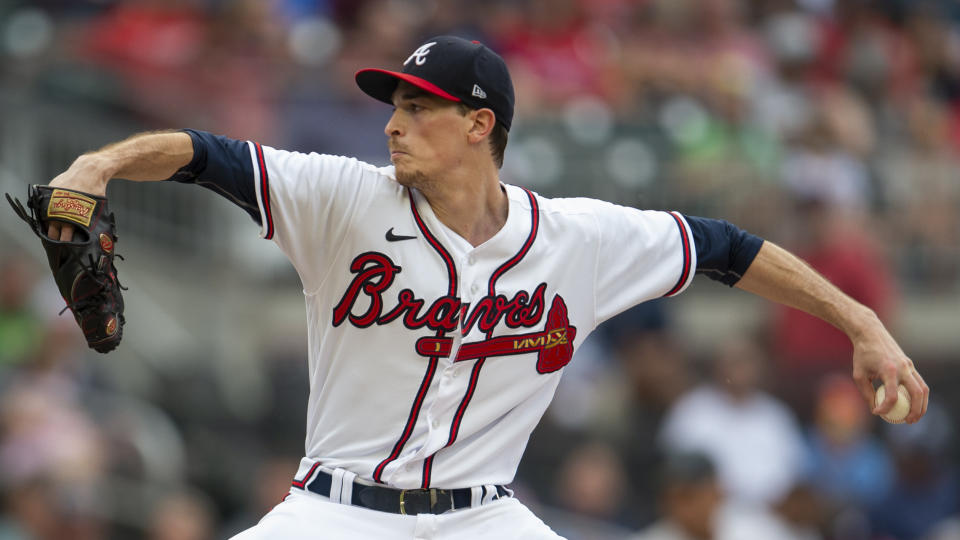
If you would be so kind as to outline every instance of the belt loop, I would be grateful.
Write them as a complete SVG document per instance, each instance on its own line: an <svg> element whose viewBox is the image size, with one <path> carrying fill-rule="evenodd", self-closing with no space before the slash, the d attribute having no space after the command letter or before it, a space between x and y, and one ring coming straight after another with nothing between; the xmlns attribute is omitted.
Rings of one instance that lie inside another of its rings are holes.
<svg viewBox="0 0 960 540"><path fill-rule="evenodd" d="M333 470L329 497L332 502L341 503L342 501L342 495L344 475L347 471L341 468L338 468Z"/></svg>
<svg viewBox="0 0 960 540"><path fill-rule="evenodd" d="M340 503L348 505L352 505L352 490L354 486L354 481L357 476L357 474L350 471L345 471L342 478L342 487L340 495Z"/></svg>
<svg viewBox="0 0 960 540"><path fill-rule="evenodd" d="M311 464L302 462L293 480L292 485L303 489L307 489L307 486L314 480L314 472L318 470L319 466L318 461ZM301 470L303 470L303 479L298 481L296 477L301 474Z"/></svg>
<svg viewBox="0 0 960 540"><path fill-rule="evenodd" d="M485 492L481 504L487 504L493 501L497 494L496 487L492 485L484 485L483 487Z"/></svg>
<svg viewBox="0 0 960 540"><path fill-rule="evenodd" d="M482 499L482 490L480 486L474 486L470 488L471 494L470 506L475 507L480 506Z"/></svg>

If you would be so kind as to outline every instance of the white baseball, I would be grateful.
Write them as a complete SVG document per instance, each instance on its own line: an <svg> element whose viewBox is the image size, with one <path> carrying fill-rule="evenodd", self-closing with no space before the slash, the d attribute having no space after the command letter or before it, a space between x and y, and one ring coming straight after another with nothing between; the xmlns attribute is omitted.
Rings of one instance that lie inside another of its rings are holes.
<svg viewBox="0 0 960 540"><path fill-rule="evenodd" d="M895 404L887 414L881 416L884 420L890 423L897 424L903 423L910 410L911 404L909 393L902 383L898 387L898 398ZM875 406L879 406L885 399L885 387L881 386L876 390L875 399Z"/></svg>

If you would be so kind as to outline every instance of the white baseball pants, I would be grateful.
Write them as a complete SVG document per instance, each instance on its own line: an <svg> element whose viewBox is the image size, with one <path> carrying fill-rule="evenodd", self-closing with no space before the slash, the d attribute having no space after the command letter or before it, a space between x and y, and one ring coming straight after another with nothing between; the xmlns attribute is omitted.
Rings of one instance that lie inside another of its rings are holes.
<svg viewBox="0 0 960 540"><path fill-rule="evenodd" d="M433 514L403 515L332 502L329 498L292 487L289 496L261 519L257 525L235 536L232 540L417 540L471 540L475 539L564 540L514 497L503 498L481 506L456 510L437 515Z"/></svg>

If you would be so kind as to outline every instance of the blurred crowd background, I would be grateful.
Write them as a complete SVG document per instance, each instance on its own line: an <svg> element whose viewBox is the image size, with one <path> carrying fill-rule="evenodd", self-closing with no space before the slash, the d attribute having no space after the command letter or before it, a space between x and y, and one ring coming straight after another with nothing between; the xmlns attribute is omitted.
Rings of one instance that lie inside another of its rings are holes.
<svg viewBox="0 0 960 540"><path fill-rule="evenodd" d="M852 296L874 309L901 341L932 387L929 413L918 425L892 427L871 416L849 377L850 344L842 334L817 321L699 277L681 298L644 304L601 326L572 361L552 407L531 440L514 486L519 496L561 534L576 539L723 540L960 540L960 451L955 443L960 394L960 1L937 0L0 0L0 188L23 198L27 183L46 183L81 153L142 130L194 127L283 148L355 156L381 166L389 161L381 131L390 109L357 91L352 74L363 67L397 68L424 38L444 32L481 40L508 59L519 99L502 178L550 196L590 195L624 204L727 219L798 253ZM179 185L135 185L115 181L108 190L120 224L121 280L129 286L124 343L106 357L87 351L46 270L40 246L9 210L0 215L0 540L107 539L197 540L226 537L253 524L286 493L303 448L307 384L302 297L296 275L244 214L208 191Z"/></svg>

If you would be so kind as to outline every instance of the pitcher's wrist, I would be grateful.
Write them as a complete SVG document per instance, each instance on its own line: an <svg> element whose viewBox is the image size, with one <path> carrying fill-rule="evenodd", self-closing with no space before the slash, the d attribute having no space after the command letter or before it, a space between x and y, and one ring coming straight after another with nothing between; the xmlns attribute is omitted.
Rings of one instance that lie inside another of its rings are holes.
<svg viewBox="0 0 960 540"><path fill-rule="evenodd" d="M84 178L90 185L92 191L101 193L105 192L108 182L115 174L119 167L108 157L98 154L86 154L77 158L71 168L77 174Z"/></svg>

